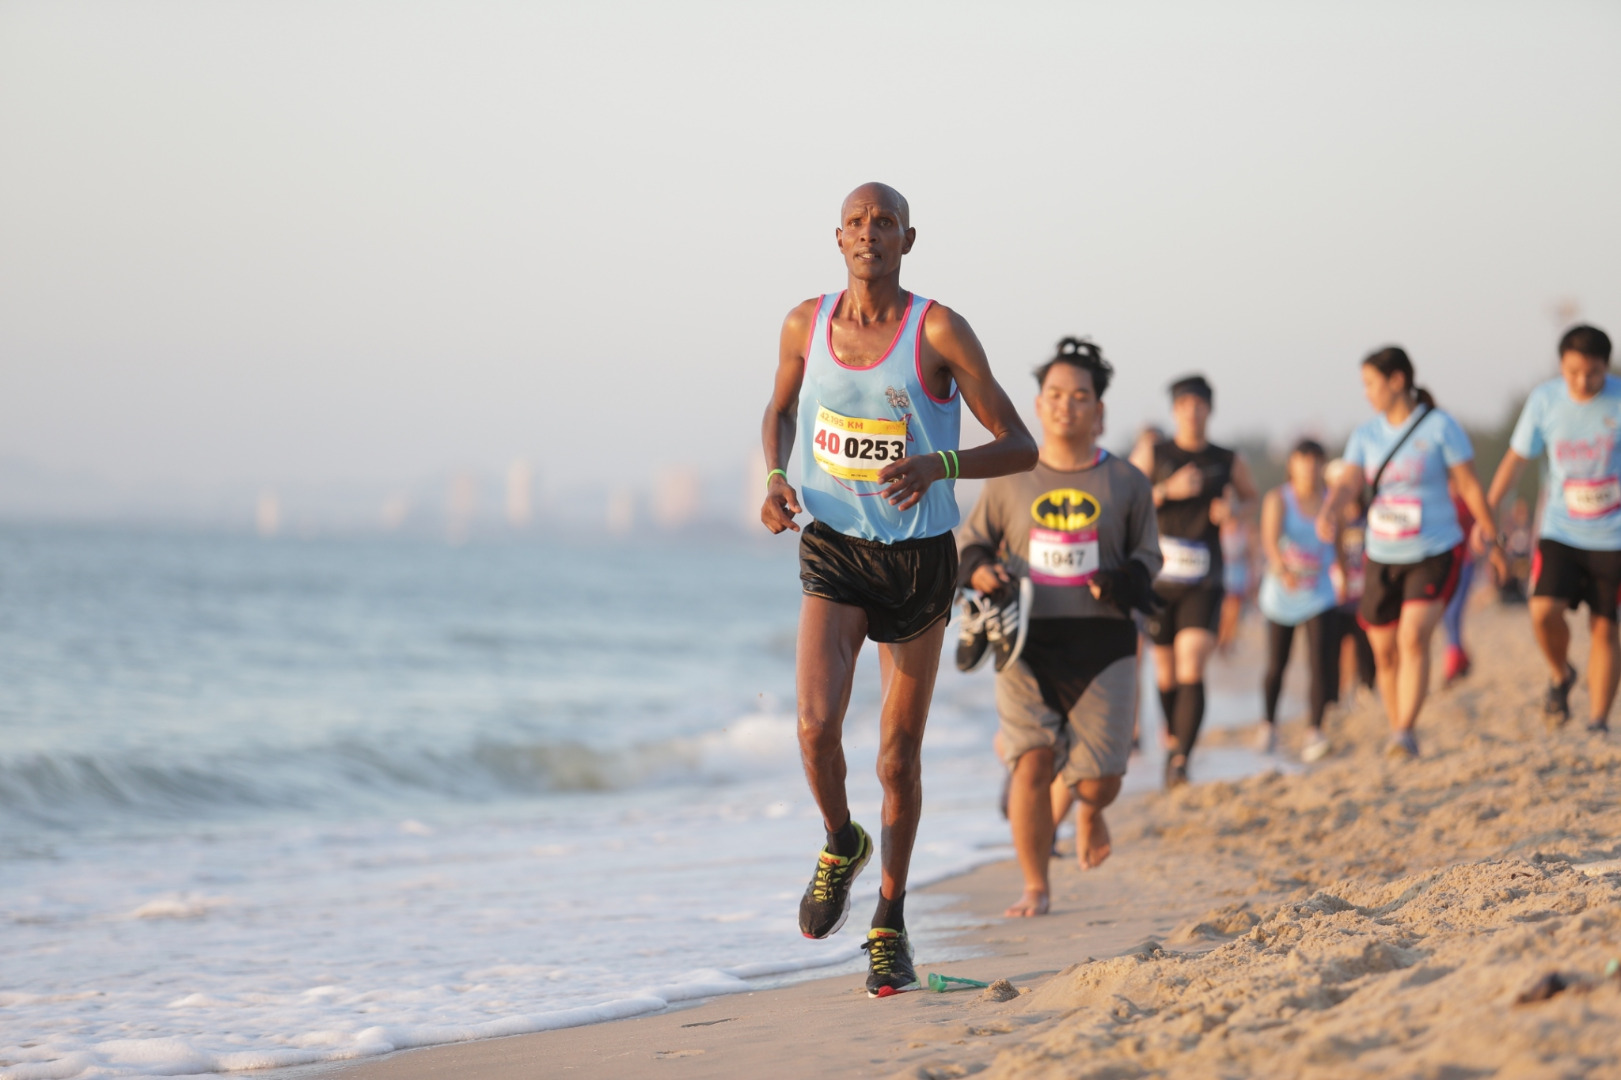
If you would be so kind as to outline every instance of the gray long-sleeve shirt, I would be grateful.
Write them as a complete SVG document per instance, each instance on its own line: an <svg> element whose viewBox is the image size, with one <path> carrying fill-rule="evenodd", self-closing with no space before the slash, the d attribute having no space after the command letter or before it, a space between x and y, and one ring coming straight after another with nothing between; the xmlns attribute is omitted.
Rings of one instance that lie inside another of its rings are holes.
<svg viewBox="0 0 1621 1080"><path fill-rule="evenodd" d="M1030 576L1035 587L1031 618L1128 617L1119 607L1095 599L1086 584L1094 571L1118 569L1132 558L1142 562L1153 578L1162 566L1152 489L1148 479L1127 460L1105 453L1099 462L1082 470L1060 471L1039 463L1032 471L993 478L985 482L980 498L958 531L959 552L971 559L970 547L992 554L1015 574Z"/></svg>

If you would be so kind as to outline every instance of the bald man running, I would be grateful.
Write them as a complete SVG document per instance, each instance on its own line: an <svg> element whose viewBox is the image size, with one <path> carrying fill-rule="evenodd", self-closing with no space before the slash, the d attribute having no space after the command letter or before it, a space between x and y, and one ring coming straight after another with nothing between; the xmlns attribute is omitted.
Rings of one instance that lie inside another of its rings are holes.
<svg viewBox="0 0 1621 1080"><path fill-rule="evenodd" d="M873 854L873 840L849 815L842 728L863 638L877 642L882 695L878 773L883 789L880 896L864 948L869 952L868 996L880 997L917 987L902 905L921 808L921 745L957 574L955 478L985 478L1029 470L1037 463L1036 444L991 373L985 353L968 323L951 310L901 288L900 263L916 241L906 200L889 186L870 182L845 198L835 238L848 270L845 290L802 302L789 313L783 325L775 383L761 431L769 483L761 520L773 534L798 529L795 514L811 514L800 540L802 600L797 655L799 738L806 775L823 817L828 838L800 906L800 928L808 938L825 938L839 929L849 913L851 884ZM960 397L995 439L959 454ZM797 436L802 443L800 492L791 486L784 468Z"/></svg>

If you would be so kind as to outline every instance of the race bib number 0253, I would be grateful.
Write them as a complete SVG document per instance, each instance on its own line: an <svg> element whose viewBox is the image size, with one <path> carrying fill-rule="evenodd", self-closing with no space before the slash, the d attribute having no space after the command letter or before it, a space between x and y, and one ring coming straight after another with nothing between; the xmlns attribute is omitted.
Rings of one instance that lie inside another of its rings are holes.
<svg viewBox="0 0 1621 1080"><path fill-rule="evenodd" d="M823 470L838 479L877 482L881 468L906 456L907 425L905 421L845 417L820 406L816 415L812 445L813 458Z"/></svg>

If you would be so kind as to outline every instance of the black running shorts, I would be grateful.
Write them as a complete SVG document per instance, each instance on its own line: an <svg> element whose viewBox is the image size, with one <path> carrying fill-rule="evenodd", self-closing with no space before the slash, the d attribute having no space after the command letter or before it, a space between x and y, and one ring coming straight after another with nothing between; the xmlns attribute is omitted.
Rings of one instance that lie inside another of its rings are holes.
<svg viewBox="0 0 1621 1080"><path fill-rule="evenodd" d="M1225 591L1220 585L1178 586L1157 583L1154 590L1167 604L1161 611L1145 618L1145 628L1150 639L1155 646L1171 646L1178 632L1185 629L1203 629L1214 633L1218 628Z"/></svg>
<svg viewBox="0 0 1621 1080"><path fill-rule="evenodd" d="M800 575L804 593L865 610L868 620L867 637L876 642L902 642L915 638L949 615L956 584L958 554L953 533L890 544L848 536L813 520L802 532L800 540Z"/></svg>
<svg viewBox="0 0 1621 1080"><path fill-rule="evenodd" d="M1621 593L1621 551L1597 551L1577 548L1545 537L1539 541L1531 566L1532 596L1557 598L1566 601L1572 609L1585 602L1594 617L1613 620L1617 617L1618 597Z"/></svg>
<svg viewBox="0 0 1621 1080"><path fill-rule="evenodd" d="M1384 564L1367 557L1364 591L1358 611L1359 620L1366 626L1383 627L1398 622L1404 603L1438 602L1444 604L1450 600L1456 588L1464 560L1464 547L1460 546L1411 564Z"/></svg>

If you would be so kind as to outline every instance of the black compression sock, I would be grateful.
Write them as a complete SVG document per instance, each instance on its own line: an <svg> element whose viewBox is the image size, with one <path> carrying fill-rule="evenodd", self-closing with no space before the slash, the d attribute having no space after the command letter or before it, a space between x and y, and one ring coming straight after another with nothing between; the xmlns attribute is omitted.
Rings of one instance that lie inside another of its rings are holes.
<svg viewBox="0 0 1621 1080"><path fill-rule="evenodd" d="M1158 693L1162 707L1162 714L1166 730L1172 730L1175 717L1175 705L1177 694L1177 688L1174 684L1170 689L1160 689Z"/></svg>
<svg viewBox="0 0 1621 1080"><path fill-rule="evenodd" d="M904 906L905 892L893 899L885 897L881 889L877 906L871 925L874 928L886 928L899 932L904 930Z"/></svg>
<svg viewBox="0 0 1621 1080"><path fill-rule="evenodd" d="M1179 752L1185 755L1190 754L1196 740L1205 713L1205 688L1202 682L1182 684L1177 687L1174 717L1172 729L1177 739Z"/></svg>
<svg viewBox="0 0 1621 1080"><path fill-rule="evenodd" d="M852 820L847 818L846 823L838 830L827 833L827 850L838 857L847 858L858 854L860 846L859 837Z"/></svg>

